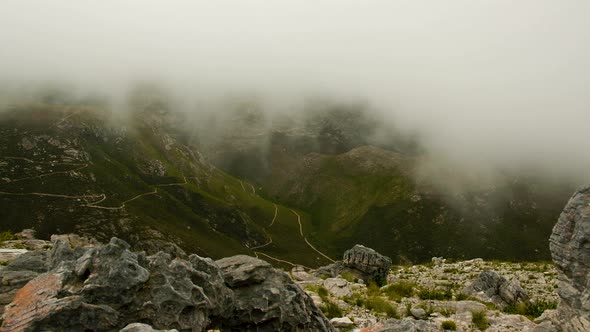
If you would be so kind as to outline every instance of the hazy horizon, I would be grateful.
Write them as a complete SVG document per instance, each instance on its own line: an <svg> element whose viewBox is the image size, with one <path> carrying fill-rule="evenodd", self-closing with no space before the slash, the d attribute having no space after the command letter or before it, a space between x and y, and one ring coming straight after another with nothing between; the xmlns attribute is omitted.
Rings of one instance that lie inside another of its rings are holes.
<svg viewBox="0 0 590 332"><path fill-rule="evenodd" d="M291 112L311 96L325 96L333 100L364 101L384 117L383 124L410 133L417 132L431 159L459 172L482 174L495 169L534 169L550 176L572 178L581 183L590 180L590 140L586 137L590 122L588 78L590 74L589 24L586 18L590 3L583 1L490 1L313 1L109 1L95 2L6 0L0 3L1 41L0 62L1 84L11 87L49 82L63 82L76 89L98 92L120 100L137 81L158 81L187 106L202 99L220 100L231 93L252 93L267 101L267 112Z"/></svg>

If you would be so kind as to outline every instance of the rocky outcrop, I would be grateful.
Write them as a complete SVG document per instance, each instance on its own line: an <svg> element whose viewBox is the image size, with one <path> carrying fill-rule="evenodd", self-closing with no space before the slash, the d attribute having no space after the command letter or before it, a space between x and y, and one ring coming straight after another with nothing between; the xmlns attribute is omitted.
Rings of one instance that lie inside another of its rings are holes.
<svg viewBox="0 0 590 332"><path fill-rule="evenodd" d="M332 331L333 327L321 312L313 303L311 297L292 281L287 273L275 269L268 263L249 256L240 255L222 259L216 262L222 271L227 286L232 289L235 296L235 304L233 312L221 324L222 330L235 331Z"/></svg>
<svg viewBox="0 0 590 332"><path fill-rule="evenodd" d="M380 285L385 282L390 269L392 262L390 258L383 255L370 248L357 244L353 248L346 251L343 256L343 260L321 268L317 270L316 274L325 277L335 277L344 273L349 273L366 282L375 281Z"/></svg>
<svg viewBox="0 0 590 332"><path fill-rule="evenodd" d="M219 265L211 259L192 255L184 259L162 252L149 256L142 252L138 253L132 252L128 244L114 237L109 244L72 248L66 239L58 239L44 261L39 259L39 264L47 268L48 272L23 275L23 278L36 277L17 291L11 304L6 307L0 331L61 330L74 331L117 331L121 329L133 331L167 330L171 329L201 331L216 327L229 330L262 331L284 330L289 331L332 331L328 321L305 293L289 279L288 275L274 269L267 263L248 256L236 256L219 261ZM148 325L130 325L137 322Z"/></svg>
<svg viewBox="0 0 590 332"><path fill-rule="evenodd" d="M529 297L525 290L515 281L509 281L494 271L484 271L480 273L479 278L470 285L464 288L462 292L475 297L484 302L491 302L500 307L504 307L508 305L515 305L515 304L528 301Z"/></svg>
<svg viewBox="0 0 590 332"><path fill-rule="evenodd" d="M550 239L550 248L553 260L559 272L560 281L558 291L561 301L558 310L557 321L554 325L557 330L570 331L590 331L590 187L585 187L576 192L569 201L560 216L557 223L554 227Z"/></svg>

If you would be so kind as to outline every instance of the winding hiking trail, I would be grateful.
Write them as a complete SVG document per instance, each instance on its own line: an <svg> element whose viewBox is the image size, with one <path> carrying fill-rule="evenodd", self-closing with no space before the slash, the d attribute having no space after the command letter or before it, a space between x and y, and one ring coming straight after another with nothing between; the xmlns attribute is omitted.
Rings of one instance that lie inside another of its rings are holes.
<svg viewBox="0 0 590 332"><path fill-rule="evenodd" d="M300 234L308 246L319 254L333 263L336 261L332 259L328 256L314 247L307 239L304 235L301 221L301 217L295 210L291 209L289 210L296 215L299 226Z"/></svg>
<svg viewBox="0 0 590 332"><path fill-rule="evenodd" d="M269 226L267 227L272 227L276 219L278 212L278 206L274 203L273 203L275 210L273 218Z"/></svg>

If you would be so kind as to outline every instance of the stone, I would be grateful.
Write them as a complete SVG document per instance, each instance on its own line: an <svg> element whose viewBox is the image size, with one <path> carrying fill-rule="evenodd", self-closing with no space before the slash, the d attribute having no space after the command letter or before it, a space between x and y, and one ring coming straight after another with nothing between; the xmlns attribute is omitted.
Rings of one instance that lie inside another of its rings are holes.
<svg viewBox="0 0 590 332"><path fill-rule="evenodd" d="M341 278L329 278L323 281L323 286L332 294L337 297L343 297L348 296L352 294L352 290L349 285L348 281Z"/></svg>
<svg viewBox="0 0 590 332"><path fill-rule="evenodd" d="M330 321L331 325L337 328L348 328L354 325L354 323L350 318L346 317L343 317L339 318L332 318Z"/></svg>
<svg viewBox="0 0 590 332"><path fill-rule="evenodd" d="M392 262L390 258L380 254L373 249L357 244L353 248L346 251L343 256L343 260L317 269L315 275L321 278L330 277L336 277L344 273L349 273L362 280L366 283L370 281L374 281L381 285L387 281L387 276L390 270Z"/></svg>
<svg viewBox="0 0 590 332"><path fill-rule="evenodd" d="M414 318L419 319L423 319L427 318L427 314L425 310L421 308L411 308L410 311L411 314Z"/></svg>
<svg viewBox="0 0 590 332"><path fill-rule="evenodd" d="M558 308L558 317L556 327L561 331L590 331L590 281L590 185L577 191L570 199L559 217L550 237L550 249L553 261L558 270L560 280L558 290L561 302Z"/></svg>
<svg viewBox="0 0 590 332"><path fill-rule="evenodd" d="M226 283L232 290L235 296L235 306L233 312L221 322L221 330L240 331L335 331L332 326L322 313L313 303L311 297L292 281L288 274L272 268L269 263L250 256L238 255L216 261L223 274Z"/></svg>
<svg viewBox="0 0 590 332"><path fill-rule="evenodd" d="M157 330L155 329L151 326L146 324L138 323L133 323L128 325L119 331L120 332L179 332L175 329L169 330Z"/></svg>
<svg viewBox="0 0 590 332"><path fill-rule="evenodd" d="M385 281L390 270L392 262L390 258L380 254L373 249L357 244L352 249L345 251L343 259L343 266L361 271L363 280L371 279Z"/></svg>
<svg viewBox="0 0 590 332"><path fill-rule="evenodd" d="M484 302L492 302L498 306L502 307L528 301L530 296L518 285L516 281L509 281L494 271L483 271L473 283L463 289L462 292L463 293L473 296Z"/></svg>
<svg viewBox="0 0 590 332"><path fill-rule="evenodd" d="M236 256L221 261L222 270L214 260L193 255L183 259L162 251L150 256L132 252L128 244L114 237L107 245L88 246L72 248L69 241L59 237L46 258L48 271L41 274L31 271L1 271L3 292L21 288L13 295L4 300L13 302L6 307L0 332L33 330L80 331L88 330L103 331L123 330L128 331L189 330L198 331L219 327L248 331L334 331L323 314L313 303L310 297L293 282L286 273L274 269L266 262L247 256Z"/></svg>

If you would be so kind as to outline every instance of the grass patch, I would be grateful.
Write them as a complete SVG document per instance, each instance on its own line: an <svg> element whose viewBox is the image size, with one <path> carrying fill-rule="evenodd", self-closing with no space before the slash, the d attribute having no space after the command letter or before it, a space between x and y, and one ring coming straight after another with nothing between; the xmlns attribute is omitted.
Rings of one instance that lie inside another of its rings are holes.
<svg viewBox="0 0 590 332"><path fill-rule="evenodd" d="M517 314L525 316L531 320L540 316L546 310L553 309L557 309L557 302L549 301L537 301L535 302L519 303L519 304L507 306L503 311L509 314Z"/></svg>
<svg viewBox="0 0 590 332"><path fill-rule="evenodd" d="M451 320L446 320L441 323L441 326L443 330L450 330L455 331L457 327L455 322Z"/></svg>
<svg viewBox="0 0 590 332"><path fill-rule="evenodd" d="M413 296L416 288L416 283L404 281L400 281L391 284L383 288L381 292L391 300L398 302L403 298L407 298Z"/></svg>
<svg viewBox="0 0 590 332"><path fill-rule="evenodd" d="M3 244L5 241L16 240L16 236L10 231L2 231L4 232L0 232L0 245L4 245Z"/></svg>
<svg viewBox="0 0 590 332"><path fill-rule="evenodd" d="M395 307L389 302L381 297L375 296L370 296L365 302L365 307L370 310L372 310L376 312L385 314L388 318L399 318L398 312L396 307Z"/></svg>
<svg viewBox="0 0 590 332"><path fill-rule="evenodd" d="M489 327L489 323L485 311L474 311L476 312L472 312L472 322L479 330L484 331Z"/></svg>
<svg viewBox="0 0 590 332"><path fill-rule="evenodd" d="M349 282L356 282L357 278L358 279L353 273L347 272L343 272L340 276L342 277L340 278L347 280Z"/></svg>
<svg viewBox="0 0 590 332"><path fill-rule="evenodd" d="M451 290L449 289L445 290L429 289L420 289L420 290L417 295L420 299L425 300L451 300L453 295Z"/></svg>
<svg viewBox="0 0 590 332"><path fill-rule="evenodd" d="M328 319L335 318L343 317L343 312L341 308L337 305L329 300L325 300L323 305L320 306L320 308L325 315Z"/></svg>

